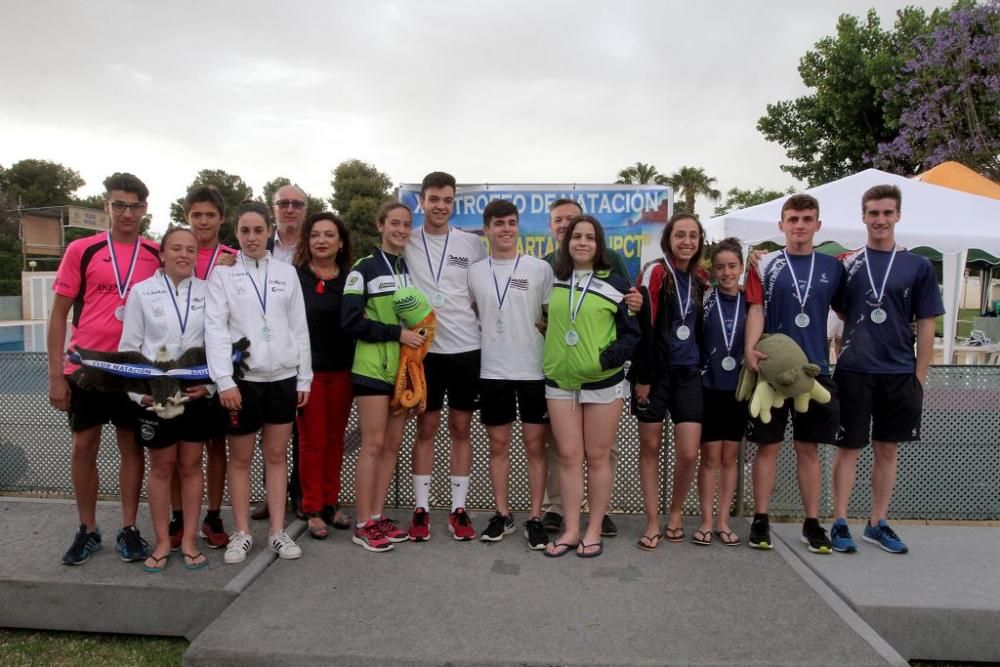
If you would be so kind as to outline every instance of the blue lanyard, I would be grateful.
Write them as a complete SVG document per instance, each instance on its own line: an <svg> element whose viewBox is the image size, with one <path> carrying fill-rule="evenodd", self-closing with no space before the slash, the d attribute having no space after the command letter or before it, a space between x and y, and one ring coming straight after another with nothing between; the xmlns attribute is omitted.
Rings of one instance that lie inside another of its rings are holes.
<svg viewBox="0 0 1000 667"><path fill-rule="evenodd" d="M498 312L501 311L513 277L519 264L520 254L518 253L516 257L515 263L510 275L508 278L502 295L501 295L497 278L493 266L492 257L489 258L489 261L495 287L498 303Z"/></svg>
<svg viewBox="0 0 1000 667"><path fill-rule="evenodd" d="M241 259L244 265L247 275L251 282L257 296L262 309L262 313L266 321L267 295L267 287L269 268L269 261L265 269L263 296L257 285L246 263L245 256L241 252Z"/></svg>
<svg viewBox="0 0 1000 667"><path fill-rule="evenodd" d="M192 291L191 285L189 283L187 294L187 303L184 317L182 319L177 301L176 300L168 277L164 271L164 280L167 287L167 291L175 310L178 320L182 337L184 335L190 314L190 310Z"/></svg>
<svg viewBox="0 0 1000 667"><path fill-rule="evenodd" d="M426 235L423 229L421 229L421 236L425 253L425 255L429 270L434 280L435 286L439 286L440 277L443 270L443 265L447 252L448 243L450 238L450 230L445 236L445 240L437 272L435 273L433 268L427 243L426 242Z"/></svg>

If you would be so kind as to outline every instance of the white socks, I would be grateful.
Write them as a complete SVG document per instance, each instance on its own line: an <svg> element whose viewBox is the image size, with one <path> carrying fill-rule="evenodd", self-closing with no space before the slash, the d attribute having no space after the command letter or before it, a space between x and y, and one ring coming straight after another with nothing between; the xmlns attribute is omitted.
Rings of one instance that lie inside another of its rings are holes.
<svg viewBox="0 0 1000 667"><path fill-rule="evenodd" d="M451 511L453 512L458 508L463 508L465 507L469 484L469 476L451 476L452 498L452 506Z"/></svg>
<svg viewBox="0 0 1000 667"><path fill-rule="evenodd" d="M412 475L415 503L415 508L422 508L429 511L429 495L432 475Z"/></svg>

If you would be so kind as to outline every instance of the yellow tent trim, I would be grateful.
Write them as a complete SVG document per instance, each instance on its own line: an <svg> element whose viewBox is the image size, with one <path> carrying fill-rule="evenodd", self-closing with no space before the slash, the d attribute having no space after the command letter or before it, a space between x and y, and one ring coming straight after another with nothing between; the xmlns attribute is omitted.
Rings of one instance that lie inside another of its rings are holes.
<svg viewBox="0 0 1000 667"><path fill-rule="evenodd" d="M990 198L1000 199L1000 185L965 166L957 162L949 161L939 165L914 177L916 180Z"/></svg>

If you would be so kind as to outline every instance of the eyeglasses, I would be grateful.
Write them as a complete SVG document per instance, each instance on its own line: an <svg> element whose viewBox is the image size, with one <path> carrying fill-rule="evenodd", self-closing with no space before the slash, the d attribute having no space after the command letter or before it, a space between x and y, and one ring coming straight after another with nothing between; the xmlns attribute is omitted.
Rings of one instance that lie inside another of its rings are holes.
<svg viewBox="0 0 1000 667"><path fill-rule="evenodd" d="M307 203L301 200L282 199L275 202L275 206L279 208L279 209L290 208L297 210L303 209Z"/></svg>
<svg viewBox="0 0 1000 667"><path fill-rule="evenodd" d="M143 202L137 202L129 204L121 201L113 201L109 203L112 210L117 213L121 213L127 209L134 214L141 214L147 209L147 203Z"/></svg>

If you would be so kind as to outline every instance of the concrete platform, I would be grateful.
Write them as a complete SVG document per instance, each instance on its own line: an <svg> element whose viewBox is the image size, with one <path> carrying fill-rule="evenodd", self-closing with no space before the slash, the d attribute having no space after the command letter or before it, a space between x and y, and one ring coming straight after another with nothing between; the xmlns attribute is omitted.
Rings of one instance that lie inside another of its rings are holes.
<svg viewBox="0 0 1000 667"><path fill-rule="evenodd" d="M801 524L772 525L772 531L789 545L794 553L902 655L909 660L1000 662L1000 569L997 562L1000 555L1000 527L894 526L911 551L906 555L884 553L878 546L861 541L863 523L851 524L851 531L859 547L858 553L821 556L809 553L799 541Z"/></svg>
<svg viewBox="0 0 1000 667"><path fill-rule="evenodd" d="M635 547L643 522L639 517L616 517L622 534L605 540L605 555L588 561L571 555L553 560L527 549L518 518L518 531L499 544L457 543L447 534L445 514L434 513L430 543L400 545L391 553L371 554L350 543L347 533L337 531L328 541L299 540L306 554L300 561L276 561L192 643L184 658L184 665L402 664L406 665L469 664L515 665L588 664L617 665L711 664L770 665L898 665L906 663L779 543L777 552L764 553L714 544L710 547L666 543L650 554ZM484 528L488 514L473 517L477 528ZM738 531L745 536L746 524L740 521ZM687 522L688 536L696 526Z"/></svg>
<svg viewBox="0 0 1000 667"><path fill-rule="evenodd" d="M118 503L102 502L98 504L98 522L102 532L102 549L81 566L69 567L61 564L61 557L70 544L79 524L73 501L6 498L0 499L0 521L5 537L0 543L0 627L173 636L195 637L231 603L274 559L274 555L263 547L266 543L266 523L255 522L255 550L243 565L224 565L222 550L202 549L211 564L204 570L186 571L180 553L174 552L165 571L154 575L143 572L140 563L122 563L114 547L121 516ZM141 506L138 526L147 540L152 541L148 508ZM225 525L232 526L231 517L224 513ZM303 525L299 521L294 527L301 532Z"/></svg>

